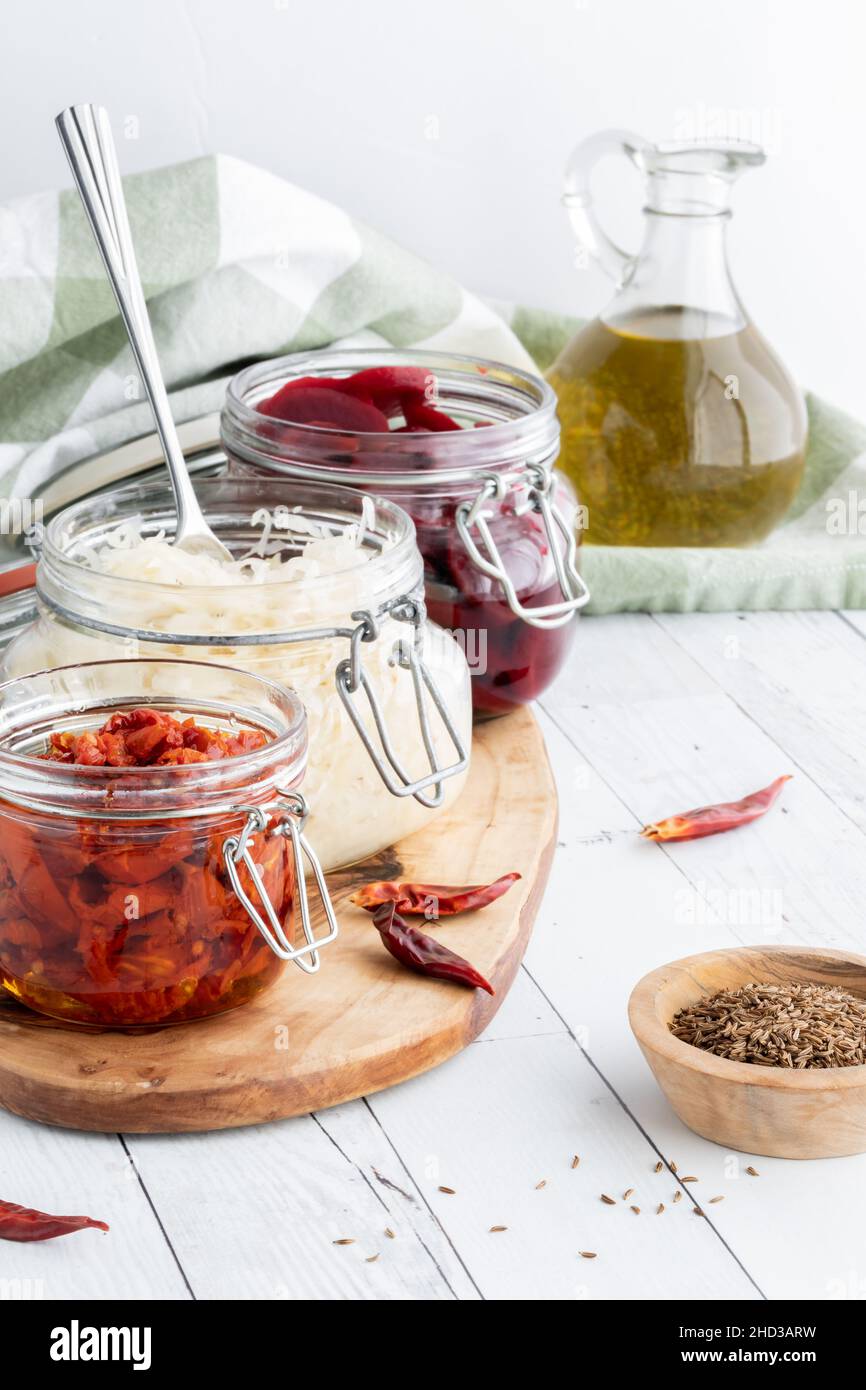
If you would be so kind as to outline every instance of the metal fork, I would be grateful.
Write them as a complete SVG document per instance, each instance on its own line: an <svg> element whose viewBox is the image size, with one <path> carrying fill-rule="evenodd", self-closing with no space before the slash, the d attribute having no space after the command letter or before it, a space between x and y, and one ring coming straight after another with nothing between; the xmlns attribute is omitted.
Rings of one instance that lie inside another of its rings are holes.
<svg viewBox="0 0 866 1390"><path fill-rule="evenodd" d="M155 420L172 483L178 518L174 543L189 552L208 555L219 560L233 559L229 550L211 531L202 513L191 482L164 385L134 251L112 133L106 109L87 103L67 108L56 117L57 129L120 311Z"/></svg>

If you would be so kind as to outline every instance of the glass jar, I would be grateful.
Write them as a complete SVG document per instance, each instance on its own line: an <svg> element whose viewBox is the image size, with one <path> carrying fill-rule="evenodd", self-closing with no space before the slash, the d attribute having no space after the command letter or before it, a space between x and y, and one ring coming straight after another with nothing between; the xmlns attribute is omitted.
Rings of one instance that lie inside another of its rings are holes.
<svg viewBox="0 0 866 1390"><path fill-rule="evenodd" d="M221 421L222 438L233 473L286 476L343 483L392 498L412 515L424 564L426 603L430 615L461 642L470 665L475 710L501 714L538 696L556 676L570 647L577 612L590 598L577 570L577 505L571 486L553 467L560 445L554 393L540 378L495 362L441 353L369 349L296 354L247 368L230 382ZM348 433L335 429L285 423L262 414L255 408L292 378L348 375L372 367L422 367L436 375L436 405L465 428L441 433Z"/></svg>
<svg viewBox="0 0 866 1390"><path fill-rule="evenodd" d="M763 541L787 513L800 487L805 461L808 419L802 394L778 356L750 320L731 279L726 247L732 188L743 172L764 163L763 150L744 141L715 140L654 145L629 132L613 131L593 135L576 147L567 165L564 202L583 257L593 256L617 285L613 300L563 348L547 375L558 396L563 432L563 464L589 510L588 541L599 544L649 547L738 546ZM591 179L596 162L612 153L624 154L645 178L644 238L637 255L628 255L613 244L592 208Z"/></svg>
<svg viewBox="0 0 866 1390"><path fill-rule="evenodd" d="M0 983L25 1004L45 1014L75 1022L122 1028L169 1024L217 1014L245 1003L273 981L290 958L309 972L318 968L318 949L337 934L321 870L302 833L305 804L299 792L307 751L306 716L297 695L273 682L208 663L124 660L90 663L44 671L0 685ZM144 707L187 718L214 729L256 729L269 738L262 748L217 761L168 766L119 767L70 764L40 758L52 733L96 729L115 712ZM322 892L328 929L317 941L311 928L301 855L305 851ZM295 941L295 903L300 911L304 942Z"/></svg>
<svg viewBox="0 0 866 1390"><path fill-rule="evenodd" d="M281 681L297 692L307 711L311 760L306 781L312 808L310 828L326 870L368 857L422 826L457 797L465 779L471 741L471 700L467 663L458 645L424 616L421 561L410 518L393 503L322 484L258 478L197 481L196 491L210 526L235 555L301 555L310 533L358 537L357 562L339 572L262 584L206 585L108 575L94 567L94 553L132 527L136 538L171 537L175 523L174 499L167 483L126 486L77 503L58 514L46 525L37 572L38 620L10 644L3 656L0 675L21 675L52 665L124 655L209 659Z"/></svg>

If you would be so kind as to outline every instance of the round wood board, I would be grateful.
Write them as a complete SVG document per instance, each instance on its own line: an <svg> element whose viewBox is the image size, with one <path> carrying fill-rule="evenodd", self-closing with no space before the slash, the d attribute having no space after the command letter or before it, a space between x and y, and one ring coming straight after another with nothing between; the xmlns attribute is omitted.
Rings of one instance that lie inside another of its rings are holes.
<svg viewBox="0 0 866 1390"><path fill-rule="evenodd" d="M523 710L476 727L470 778L456 806L424 830L363 863L328 876L342 931L336 942L323 950L320 973L309 977L289 963L272 988L247 1005L221 1017L132 1035L57 1023L34 1014L10 999L0 1002L0 1104L9 1111L47 1123L90 1131L193 1132L256 1124L324 1108L397 1084L447 1060L479 1035L495 1013L512 982L524 952L549 871L557 829L556 792L541 733L531 712ZM400 967L384 949L367 913L349 903L349 895L364 881L395 878L454 884L486 882L515 869L524 876L503 898L480 912L438 923L430 930L479 968L495 987L495 995L425 978Z"/></svg>

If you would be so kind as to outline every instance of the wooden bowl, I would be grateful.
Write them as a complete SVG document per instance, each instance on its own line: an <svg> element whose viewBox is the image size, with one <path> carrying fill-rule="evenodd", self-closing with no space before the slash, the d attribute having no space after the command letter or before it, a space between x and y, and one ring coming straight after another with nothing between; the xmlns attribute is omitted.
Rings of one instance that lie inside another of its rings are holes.
<svg viewBox="0 0 866 1390"><path fill-rule="evenodd" d="M866 1151L866 1065L821 1069L767 1068L720 1058L675 1038L668 1028L678 1010L720 990L750 983L818 982L840 987L866 998L866 958L851 953L820 948L774 946L728 949L694 955L666 965L646 975L633 990L629 1003L630 1025L660 1087L679 1118L697 1134L729 1149L770 1156L805 1159L849 1155Z"/></svg>

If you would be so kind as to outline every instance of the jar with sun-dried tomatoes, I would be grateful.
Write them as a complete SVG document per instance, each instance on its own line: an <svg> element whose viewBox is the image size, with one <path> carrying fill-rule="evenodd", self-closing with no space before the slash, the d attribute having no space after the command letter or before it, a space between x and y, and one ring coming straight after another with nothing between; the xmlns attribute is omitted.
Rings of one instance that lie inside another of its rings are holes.
<svg viewBox="0 0 866 1390"><path fill-rule="evenodd" d="M217 1014L245 1003L274 981L289 959L310 973L319 966L319 951L338 931L320 867L302 831L307 808L299 789L307 756L306 715L297 695L273 681L212 663L129 659L55 668L0 685L0 984L22 1002L45 1014L73 1022L123 1029L176 1023ZM305 870L310 872L323 897L325 926L315 934L308 905Z"/></svg>

